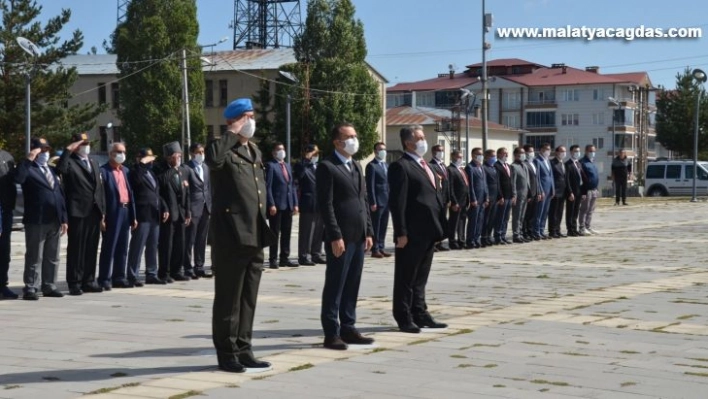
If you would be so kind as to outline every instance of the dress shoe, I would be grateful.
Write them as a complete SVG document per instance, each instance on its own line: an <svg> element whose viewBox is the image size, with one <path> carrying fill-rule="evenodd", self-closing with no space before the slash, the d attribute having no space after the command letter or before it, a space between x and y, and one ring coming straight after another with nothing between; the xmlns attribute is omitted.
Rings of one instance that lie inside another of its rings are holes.
<svg viewBox="0 0 708 399"><path fill-rule="evenodd" d="M210 271L201 268L196 270L195 269L195 273L198 277L203 278L211 278L214 276L213 275L212 271Z"/></svg>
<svg viewBox="0 0 708 399"><path fill-rule="evenodd" d="M476 248L476 245L473 243L469 243L464 245L464 249L472 249Z"/></svg>
<svg viewBox="0 0 708 399"><path fill-rule="evenodd" d="M95 283L91 284L82 285L81 290L86 293L102 293L104 290L104 288Z"/></svg>
<svg viewBox="0 0 708 399"><path fill-rule="evenodd" d="M623 202L622 205L625 206L630 205L626 202Z"/></svg>
<svg viewBox="0 0 708 399"><path fill-rule="evenodd" d="M586 231L593 235L598 235L599 233L598 231L588 227L587 229L586 227Z"/></svg>
<svg viewBox="0 0 708 399"><path fill-rule="evenodd" d="M167 282L155 276L147 276L145 282L145 284L156 285L165 285L168 283Z"/></svg>
<svg viewBox="0 0 708 399"><path fill-rule="evenodd" d="M324 347L328 349L339 350L345 350L348 348L347 344L343 341L341 337L337 336L330 338L325 338L324 343Z"/></svg>
<svg viewBox="0 0 708 399"><path fill-rule="evenodd" d="M384 258L384 256L381 252L377 251L373 251L371 255L372 258Z"/></svg>
<svg viewBox="0 0 708 399"><path fill-rule="evenodd" d="M536 235L531 238L535 241L538 241L542 239L540 235Z"/></svg>
<svg viewBox="0 0 708 399"><path fill-rule="evenodd" d="M416 325L412 323L408 324L402 325L399 325L399 330L402 332L407 333L411 333L416 334L421 332L421 329Z"/></svg>
<svg viewBox="0 0 708 399"><path fill-rule="evenodd" d="M180 273L176 273L178 274L172 274L170 277L175 281L190 281L191 279L190 277Z"/></svg>
<svg viewBox="0 0 708 399"><path fill-rule="evenodd" d="M129 280L129 284L130 284L135 287L143 287L144 285L141 281L136 279L137 280Z"/></svg>
<svg viewBox="0 0 708 399"><path fill-rule="evenodd" d="M431 317L427 319L415 321L415 324L420 327L422 328L441 329L446 328L449 326L447 324L438 322L436 321Z"/></svg>
<svg viewBox="0 0 708 399"><path fill-rule="evenodd" d="M266 361L261 361L257 360L250 356L239 357L239 363L243 366L247 368L267 368L271 367L271 363Z"/></svg>
<svg viewBox="0 0 708 399"><path fill-rule="evenodd" d="M615 206L619 206L619 202L615 202L614 205Z"/></svg>
<svg viewBox="0 0 708 399"><path fill-rule="evenodd" d="M0 286L0 299L17 299L18 295L16 294L6 286L2 286L1 288Z"/></svg>
<svg viewBox="0 0 708 399"><path fill-rule="evenodd" d="M79 296L83 294L83 291L78 287L70 287L69 291L69 295L74 296Z"/></svg>
<svg viewBox="0 0 708 399"><path fill-rule="evenodd" d="M512 243L512 241L507 240L509 239L503 238L504 239L500 240L508 245L511 245Z"/></svg>
<svg viewBox="0 0 708 399"><path fill-rule="evenodd" d="M482 247L482 244L480 242L476 242L474 245L476 249L478 249Z"/></svg>
<svg viewBox="0 0 708 399"><path fill-rule="evenodd" d="M22 299L25 300L38 300L39 298L36 292L32 291L30 291L24 293Z"/></svg>
<svg viewBox="0 0 708 399"><path fill-rule="evenodd" d="M344 342L348 344L363 345L370 345L374 343L374 338L366 337L362 335L357 331L347 333L342 333L341 338Z"/></svg>
<svg viewBox="0 0 708 399"><path fill-rule="evenodd" d="M298 263L290 261L289 259L283 259L279 262L278 266L283 267L299 267Z"/></svg>
<svg viewBox="0 0 708 399"><path fill-rule="evenodd" d="M450 250L460 250L463 248L460 246L456 243L451 243L449 246Z"/></svg>
<svg viewBox="0 0 708 399"><path fill-rule="evenodd" d="M198 280L199 278L199 276L191 270L189 271L187 271L183 274L187 277L188 277L193 280Z"/></svg>
<svg viewBox="0 0 708 399"><path fill-rule="evenodd" d="M119 288L133 288L134 286L133 284L125 280L117 280L112 283L112 287Z"/></svg>
<svg viewBox="0 0 708 399"><path fill-rule="evenodd" d="M47 291L43 292L43 296L45 297L60 298L64 297L63 292L62 294L59 290L53 289L55 290Z"/></svg>
<svg viewBox="0 0 708 399"><path fill-rule="evenodd" d="M242 364L237 361L233 359L223 360L220 359L218 363L218 368L223 371L233 373L242 373L246 371L246 368Z"/></svg>
<svg viewBox="0 0 708 399"><path fill-rule="evenodd" d="M299 264L303 266L315 266L316 264L316 263L306 258L299 258L298 261Z"/></svg>
<svg viewBox="0 0 708 399"><path fill-rule="evenodd" d="M568 232L568 236L571 237L575 237L579 235L574 231L569 230Z"/></svg>
<svg viewBox="0 0 708 399"><path fill-rule="evenodd" d="M558 234L559 238L566 238L569 236L564 234L563 234L559 232Z"/></svg>
<svg viewBox="0 0 708 399"><path fill-rule="evenodd" d="M526 241L522 239L517 237L518 238L513 238L513 242L516 243L525 243Z"/></svg>
<svg viewBox="0 0 708 399"><path fill-rule="evenodd" d="M312 261L316 263L317 264L326 264L326 260L323 257L319 256L312 256Z"/></svg>
<svg viewBox="0 0 708 399"><path fill-rule="evenodd" d="M438 251L444 252L445 251L450 251L450 248L447 247L440 244L435 246Z"/></svg>
<svg viewBox="0 0 708 399"><path fill-rule="evenodd" d="M386 251L380 251L382 255L386 258L393 256L393 254L385 252Z"/></svg>
<svg viewBox="0 0 708 399"><path fill-rule="evenodd" d="M581 237L584 236L589 235L591 234L586 234L584 231L580 230L581 231L576 231L575 233L576 235Z"/></svg>
<svg viewBox="0 0 708 399"><path fill-rule="evenodd" d="M269 267L271 269L279 269L279 268L278 264L270 264Z"/></svg>

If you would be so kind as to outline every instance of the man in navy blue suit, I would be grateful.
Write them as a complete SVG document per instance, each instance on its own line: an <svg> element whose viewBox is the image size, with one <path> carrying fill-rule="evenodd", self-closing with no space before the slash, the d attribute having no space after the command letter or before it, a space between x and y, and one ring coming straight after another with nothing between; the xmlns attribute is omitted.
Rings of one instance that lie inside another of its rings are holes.
<svg viewBox="0 0 708 399"><path fill-rule="evenodd" d="M11 257L11 238L13 219L13 211L15 207L17 192L14 180L15 161L12 155L8 151L0 150L0 223L0 256L0 299L17 299L18 295L8 288L9 278L8 274Z"/></svg>
<svg viewBox="0 0 708 399"><path fill-rule="evenodd" d="M366 174L368 200L371 212L371 216L374 233L374 240L372 250L372 257L379 258L389 257L393 255L384 251L386 234L389 220L389 209L388 204L389 192L389 188L387 180L388 166L386 163L386 144L379 142L374 145L375 158L366 167Z"/></svg>
<svg viewBox="0 0 708 399"><path fill-rule="evenodd" d="M135 285L126 279L127 256L130 230L137 228L134 195L129 183L129 173L128 168L122 165L126 158L126 149L124 144L120 142L115 142L110 146L109 157L109 162L101 166L100 171L104 186L106 205L106 214L105 221L102 225L103 237L99 262L99 273L97 281L105 290L109 290L113 287L120 288L131 288Z"/></svg>
<svg viewBox="0 0 708 399"><path fill-rule="evenodd" d="M191 210L191 223L186 227L184 264L185 274L194 279L201 277L212 277L211 273L204 270L207 241L208 229L212 203L209 169L204 162L204 146L199 143L193 143L190 147L191 160L186 165L191 171L187 177L189 185L189 190Z"/></svg>
<svg viewBox="0 0 708 399"><path fill-rule="evenodd" d="M59 247L60 237L67 232L68 219L62 187L54 172L47 164L50 152L49 143L43 138L36 138L31 141L31 150L26 159L18 166L15 176L15 182L22 185L24 196L24 213L23 222L25 230L26 245L24 279L25 285L23 299L28 300L37 300L40 287L44 297L63 297L62 293L56 289L56 278L59 262ZM38 270L41 270L41 281Z"/></svg>
<svg viewBox="0 0 708 399"><path fill-rule="evenodd" d="M322 246L324 235L324 224L320 215L316 195L316 172L319 161L319 148L315 144L311 144L306 147L303 159L300 163L296 165L294 172L298 185L298 199L300 214L299 220L298 251L298 263L301 265L313 266L317 264L326 264L322 251Z"/></svg>
<svg viewBox="0 0 708 399"><path fill-rule="evenodd" d="M543 199L538 202L536 212L536 219L533 234L535 240L545 239L549 238L544 231L549 211L551 201L555 194L554 185L554 178L552 168L549 159L551 152L551 145L545 142L541 147L541 156L534 158L535 165L538 172L539 188Z"/></svg>
<svg viewBox="0 0 708 399"><path fill-rule="evenodd" d="M266 165L266 176L267 198L268 216L270 228L277 238L271 243L269 253L270 268L276 269L280 266L291 267L299 266L297 262L292 262L289 258L293 214L299 212L297 197L295 191L292 170L289 164L285 162L286 154L283 143L276 143L272 153L274 159ZM280 243L280 254L278 263L278 247Z"/></svg>
<svg viewBox="0 0 708 399"><path fill-rule="evenodd" d="M477 147L472 150L472 159L466 167L466 171L470 184L470 206L468 212L468 218L467 233L465 247L467 249L480 248L482 243L481 238L485 223L484 222L485 210L489 205L489 201L485 170L483 166L484 158L483 152L481 148Z"/></svg>

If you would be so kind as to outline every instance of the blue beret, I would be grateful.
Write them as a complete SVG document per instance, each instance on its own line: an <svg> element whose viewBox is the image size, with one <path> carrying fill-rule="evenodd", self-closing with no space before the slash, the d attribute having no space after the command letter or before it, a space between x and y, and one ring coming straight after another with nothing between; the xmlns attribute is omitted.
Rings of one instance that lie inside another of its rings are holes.
<svg viewBox="0 0 708 399"><path fill-rule="evenodd" d="M253 106L251 100L248 98L241 98L233 101L228 105L224 111L224 115L225 119L237 119L246 112L253 111Z"/></svg>

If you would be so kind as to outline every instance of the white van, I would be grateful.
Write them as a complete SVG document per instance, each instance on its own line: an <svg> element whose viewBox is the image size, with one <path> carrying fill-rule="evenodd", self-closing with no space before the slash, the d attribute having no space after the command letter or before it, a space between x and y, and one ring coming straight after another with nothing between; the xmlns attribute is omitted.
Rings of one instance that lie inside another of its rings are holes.
<svg viewBox="0 0 708 399"><path fill-rule="evenodd" d="M685 160L675 161L657 161L648 163L645 178L645 196L688 196L692 195L693 180L693 160ZM708 195L708 162L702 161L698 161L697 168L696 191L697 195Z"/></svg>

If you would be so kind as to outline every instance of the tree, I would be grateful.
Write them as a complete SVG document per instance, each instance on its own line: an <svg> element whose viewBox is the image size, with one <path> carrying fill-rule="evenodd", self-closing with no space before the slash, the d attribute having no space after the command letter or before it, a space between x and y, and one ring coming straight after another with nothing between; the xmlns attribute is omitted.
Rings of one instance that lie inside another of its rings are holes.
<svg viewBox="0 0 708 399"><path fill-rule="evenodd" d="M373 151L373 144L379 140L376 128L382 113L380 96L376 80L372 76L365 60L367 52L362 21L354 18L355 10L351 0L310 0L307 9L307 17L303 33L294 40L294 50L297 63L280 68L291 73L297 78L296 84L280 78L274 107L279 110L276 122L276 129L280 137L284 137L285 125L284 111L287 94L292 95L292 127L293 147L302 150L308 143L316 143L323 151L331 153L333 145L329 137L329 130L339 122L351 122L357 130L361 149L356 157L361 158Z"/></svg>
<svg viewBox="0 0 708 399"><path fill-rule="evenodd" d="M79 77L75 67L68 68L61 65L61 60L67 56L76 54L83 45L83 36L80 30L73 31L70 39L62 41L58 35L71 18L71 10L63 9L60 15L49 19L43 26L36 20L43 10L34 0L0 0L0 13L2 13L2 24L0 28L0 42L4 44L0 49L0 58L3 62L0 66L0 145L18 157L24 154L26 121L25 114L26 77L29 72L31 79L31 129L33 135L44 136L56 147L65 145L71 134L91 128L103 108L94 104L76 105L67 105L72 97L70 89ZM41 54L34 59L28 56L17 44L16 37L24 37L33 42L40 48Z"/></svg>
<svg viewBox="0 0 708 399"><path fill-rule="evenodd" d="M197 40L198 30L196 0L142 0L130 2L125 19L116 29L112 36L112 51L117 55L117 64L120 71L120 104L119 115L122 122L121 133L131 149L150 147L159 154L163 144L173 141L181 141L183 106L181 57L183 48L187 50L187 60L191 134L192 142L205 142L205 127L203 107L205 85Z"/></svg>
<svg viewBox="0 0 708 399"><path fill-rule="evenodd" d="M274 110L271 101L271 81L265 78L265 76L261 76L261 81L259 90L253 97L253 103L256 116L256 123L257 129L255 135L261 149L267 153L277 141L277 136L273 134L274 130L274 123L270 120Z"/></svg>
<svg viewBox="0 0 708 399"><path fill-rule="evenodd" d="M656 140L667 149L681 154L689 158L693 157L694 144L695 114L696 97L700 92L702 96L700 108L699 129L704 133L708 132L708 98L704 89L697 85L692 76L690 71L687 67L683 73L677 73L676 90L664 90L658 94L656 104L657 109L656 120ZM698 151L703 152L708 151L708 136L700 133Z"/></svg>

